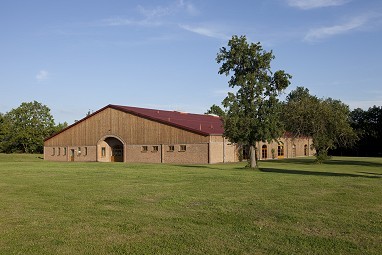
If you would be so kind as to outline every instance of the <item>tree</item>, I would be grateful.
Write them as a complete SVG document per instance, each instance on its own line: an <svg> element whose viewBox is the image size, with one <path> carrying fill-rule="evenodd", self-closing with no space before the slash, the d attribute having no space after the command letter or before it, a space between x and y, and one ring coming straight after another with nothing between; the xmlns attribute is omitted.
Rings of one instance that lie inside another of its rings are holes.
<svg viewBox="0 0 382 255"><path fill-rule="evenodd" d="M68 123L66 121L63 123L59 123L56 125L54 127L52 131L51 135L55 134L59 132L67 127L68 127Z"/></svg>
<svg viewBox="0 0 382 255"><path fill-rule="evenodd" d="M3 150L3 142L5 138L5 127L4 120L5 122L4 116L1 112L0 115L0 152L4 151Z"/></svg>
<svg viewBox="0 0 382 255"><path fill-rule="evenodd" d="M290 93L287 97L283 112L283 118L286 130L290 131L296 136L305 136L312 137L313 142L312 145L316 151L316 158L319 163L328 158L328 150L335 148L340 145L343 146L351 146L358 139L356 134L350 125L350 111L348 106L339 100L335 100L331 98L324 99L320 99L315 96L310 95L309 90L303 87L299 87Z"/></svg>
<svg viewBox="0 0 382 255"><path fill-rule="evenodd" d="M382 142L382 107L373 106L366 110L358 108L354 109L350 114L350 124L357 134L359 139L354 147L348 148L340 147L330 152L334 153L336 155L359 156L382 156L382 151L380 145Z"/></svg>
<svg viewBox="0 0 382 255"><path fill-rule="evenodd" d="M279 117L279 113L281 109L278 97L281 92L290 85L290 75L281 70L274 72L271 71L271 61L275 58L272 51L268 52L263 49L260 43L248 43L245 36L233 36L228 43L228 48L222 47L217 55L216 61L220 64L219 74L228 76L232 74L228 83L231 88L239 87L236 93L229 93L222 103L226 109L226 114L223 118L224 128L224 135L232 142L249 146L250 150L250 167L253 168L257 167L256 150L256 142L261 141L266 141L270 142L280 137L283 131Z"/></svg>
<svg viewBox="0 0 382 255"><path fill-rule="evenodd" d="M220 117L224 117L226 114L225 112L220 106L213 104L207 111L205 114L212 114L216 115Z"/></svg>
<svg viewBox="0 0 382 255"><path fill-rule="evenodd" d="M49 108L36 101L33 102L23 103L17 108L12 110L4 115L3 130L4 133L2 143L2 149L6 152L14 152L18 151L28 153L43 152L43 140L54 132L54 121Z"/></svg>

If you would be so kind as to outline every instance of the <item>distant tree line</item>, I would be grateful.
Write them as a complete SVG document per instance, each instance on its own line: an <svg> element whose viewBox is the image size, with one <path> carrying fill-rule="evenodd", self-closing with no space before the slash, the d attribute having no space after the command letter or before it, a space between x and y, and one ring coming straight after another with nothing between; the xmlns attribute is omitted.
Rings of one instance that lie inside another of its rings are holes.
<svg viewBox="0 0 382 255"><path fill-rule="evenodd" d="M16 152L23 153L43 153L43 145L44 139L65 128L68 124L65 122L56 125L48 107L36 101L31 102L24 102L18 107L4 114L0 113L0 152L5 153L12 153Z"/></svg>
<svg viewBox="0 0 382 255"><path fill-rule="evenodd" d="M349 118L350 124L357 134L359 139L353 146L349 147L345 147L341 146L335 149L331 150L331 155L353 156L382 157L382 106L373 106L367 110L363 110L359 108L356 109L351 112Z"/></svg>

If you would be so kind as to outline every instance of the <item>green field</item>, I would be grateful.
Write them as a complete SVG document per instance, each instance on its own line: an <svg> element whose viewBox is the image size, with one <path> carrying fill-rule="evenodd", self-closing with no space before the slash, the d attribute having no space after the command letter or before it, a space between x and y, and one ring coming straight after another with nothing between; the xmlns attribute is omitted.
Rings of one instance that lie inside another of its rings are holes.
<svg viewBox="0 0 382 255"><path fill-rule="evenodd" d="M48 162L43 161L40 155L10 155L0 154L0 254L326 254L382 254L382 158L335 158L321 165L314 164L313 159L297 159L260 162L260 170L243 169L244 164L193 165L189 166L148 164Z"/></svg>

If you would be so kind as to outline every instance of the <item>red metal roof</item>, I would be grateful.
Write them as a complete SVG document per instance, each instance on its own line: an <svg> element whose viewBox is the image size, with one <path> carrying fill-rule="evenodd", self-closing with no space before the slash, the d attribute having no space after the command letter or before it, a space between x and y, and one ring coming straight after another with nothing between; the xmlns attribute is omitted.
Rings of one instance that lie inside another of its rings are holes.
<svg viewBox="0 0 382 255"><path fill-rule="evenodd" d="M55 134L45 139L45 141L72 127L94 115L108 108L112 108L118 110L141 117L186 130L199 134L204 135L223 135L224 130L222 124L223 124L221 118L216 116L199 114L186 113L175 111L171 111L152 109L133 107L128 106L112 105L111 104L102 108L90 115L74 123L66 128Z"/></svg>
<svg viewBox="0 0 382 255"><path fill-rule="evenodd" d="M221 118L216 116L201 114L196 114L173 111L160 110L117 105L109 105L109 107L144 118L148 119L172 126L187 130L196 133L203 135L222 135L224 131Z"/></svg>

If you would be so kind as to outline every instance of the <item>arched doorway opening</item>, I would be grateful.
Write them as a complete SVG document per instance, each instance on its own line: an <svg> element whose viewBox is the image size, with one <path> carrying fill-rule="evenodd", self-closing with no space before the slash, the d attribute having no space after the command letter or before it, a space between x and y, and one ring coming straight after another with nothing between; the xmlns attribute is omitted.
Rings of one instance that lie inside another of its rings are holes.
<svg viewBox="0 0 382 255"><path fill-rule="evenodd" d="M262 148L262 157L260 158L264 159L267 159L267 145L263 145Z"/></svg>
<svg viewBox="0 0 382 255"><path fill-rule="evenodd" d="M278 149L278 158L280 159L284 158L284 144L283 142L279 142Z"/></svg>
<svg viewBox="0 0 382 255"><path fill-rule="evenodd" d="M292 157L296 157L296 146L297 145L293 144L292 149Z"/></svg>
<svg viewBox="0 0 382 255"><path fill-rule="evenodd" d="M105 137L98 142L97 151L98 157L98 161L103 162L124 162L124 144L121 139L118 138L114 136L107 136L109 137Z"/></svg>

